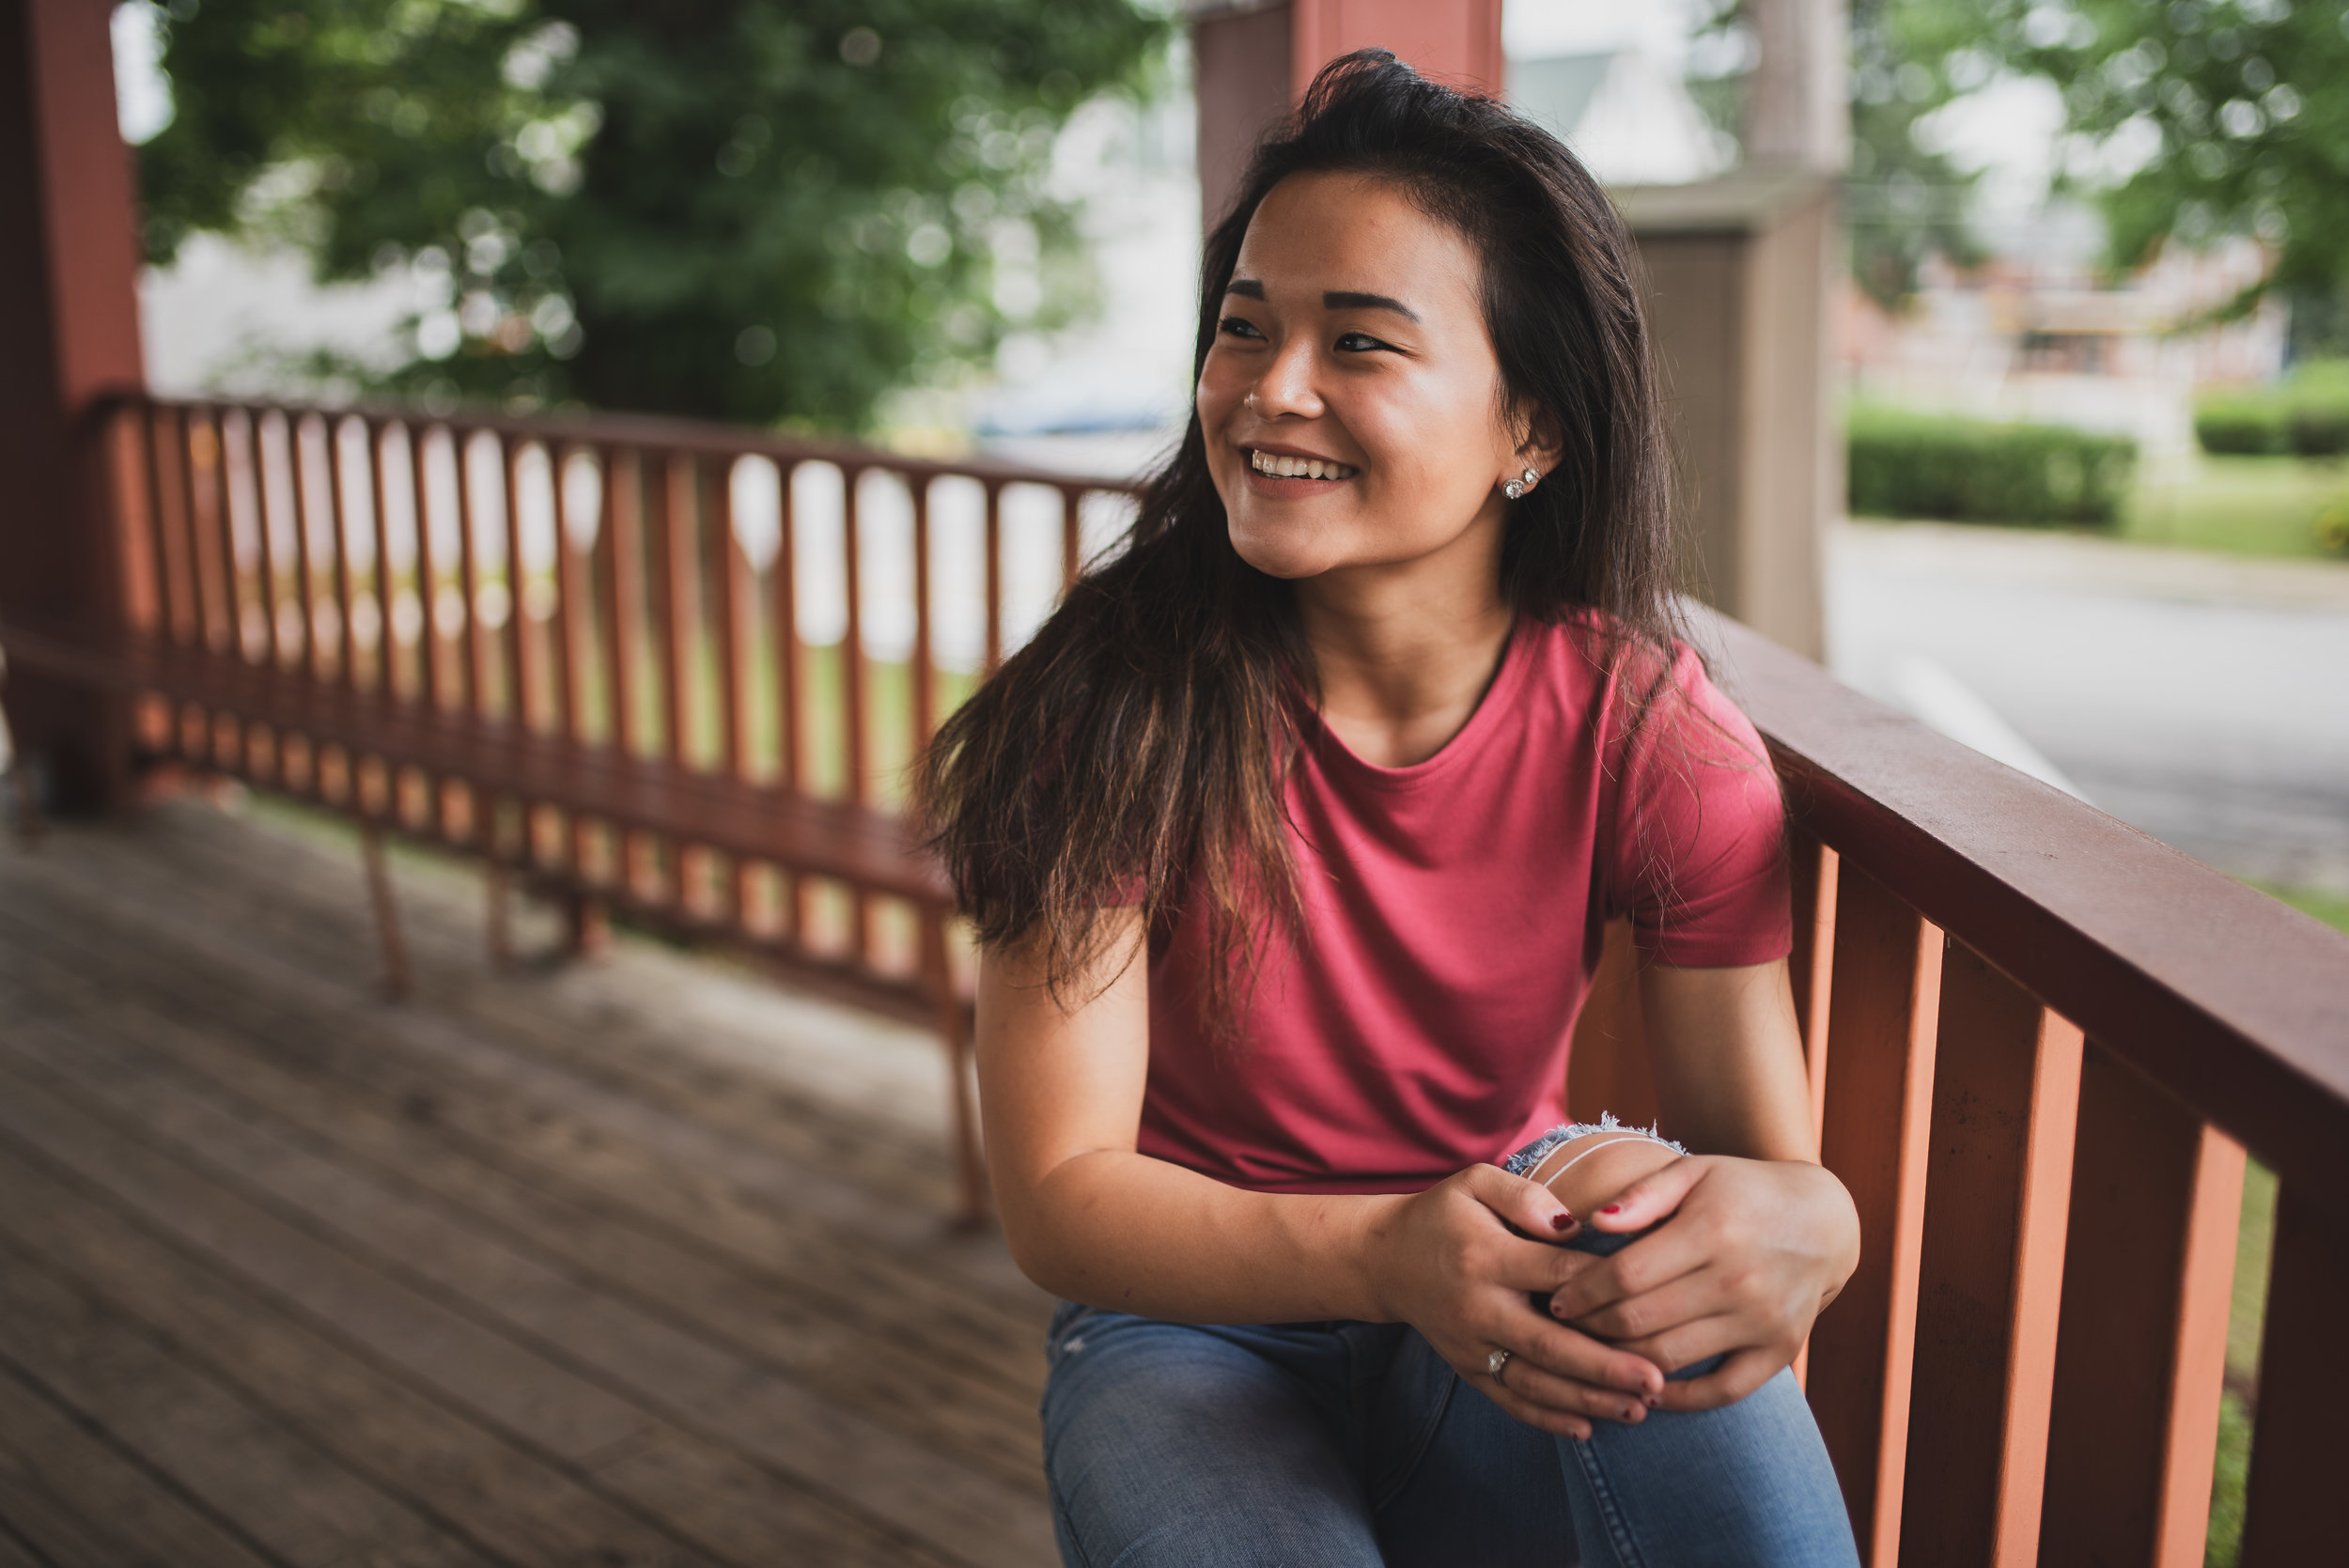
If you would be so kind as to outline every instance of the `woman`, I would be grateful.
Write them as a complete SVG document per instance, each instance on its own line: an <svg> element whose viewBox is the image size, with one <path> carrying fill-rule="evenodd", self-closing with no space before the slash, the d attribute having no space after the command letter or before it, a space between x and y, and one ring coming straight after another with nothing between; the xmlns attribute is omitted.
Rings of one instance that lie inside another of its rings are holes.
<svg viewBox="0 0 2349 1568"><path fill-rule="evenodd" d="M1786 1367L1858 1254L1850 1200L1816 1163L1785 962L1789 931L1779 797L1756 737L1672 634L1666 452L1627 239L1600 191L1558 142L1495 105L1423 81L1389 54L1366 51L1328 67L1293 122L1266 142L1205 256L1196 414L1121 552L1082 578L1047 626L949 724L925 765L926 804L983 942L978 1052L990 1164L1008 1244L1028 1276L1060 1296L1043 1416L1060 1544L1070 1565L1188 1564L1854 1562L1852 1538L1822 1445ZM1610 915L1633 918L1654 1073L1670 1126L1699 1153L1619 1126L1561 1127L1566 1048Z"/></svg>

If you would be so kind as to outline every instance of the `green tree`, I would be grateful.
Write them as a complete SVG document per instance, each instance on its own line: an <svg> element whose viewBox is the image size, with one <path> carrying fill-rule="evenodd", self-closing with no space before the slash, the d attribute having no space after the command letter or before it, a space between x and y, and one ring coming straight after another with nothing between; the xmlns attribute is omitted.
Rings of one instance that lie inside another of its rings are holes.
<svg viewBox="0 0 2349 1568"><path fill-rule="evenodd" d="M1946 156L1919 139L1920 122L1960 94L1983 85L1993 69L1989 54L1972 45L1971 5L1966 0L1853 0L1850 16L1852 48L1851 100L1852 160L1845 202L1854 281L1872 297L1890 307L1915 291L1921 263L1937 252L1963 265L1978 261L1983 252L1967 225L1965 212L1977 176L1958 170Z"/></svg>
<svg viewBox="0 0 2349 1568"><path fill-rule="evenodd" d="M2198 245L2228 234L2256 235L2276 257L2270 277L2236 303L2246 309L2266 289L2281 289L2293 305L2294 346L2299 353L2349 351L2349 8L2336 0L1979 0L1982 38L2009 69L2051 79L2061 91L2067 116L2069 182L2096 195L2108 222L2114 268L2138 266L2170 240Z"/></svg>
<svg viewBox="0 0 2349 1568"><path fill-rule="evenodd" d="M324 281L408 272L420 300L397 362L359 372L372 387L445 396L555 401L839 429L865 426L883 393L987 360L1009 329L1052 324L1085 303L1089 274L1047 179L1054 132L1088 96L1144 86L1168 24L1122 0L173 0L161 27L176 116L140 153L150 259L165 262L191 230L270 237L300 245Z"/></svg>
<svg viewBox="0 0 2349 1568"><path fill-rule="evenodd" d="M1915 290L1921 262L1937 252L1968 264L1982 254L1964 219L1974 179L1918 139L1918 123L1959 94L1981 85L1995 67L1980 38L1969 0L1851 0L1850 165L1844 203L1851 274L1863 290L1890 308ZM1741 132L1752 51L1747 0L1709 0L1698 23L1692 94L1717 124L1735 134Z"/></svg>

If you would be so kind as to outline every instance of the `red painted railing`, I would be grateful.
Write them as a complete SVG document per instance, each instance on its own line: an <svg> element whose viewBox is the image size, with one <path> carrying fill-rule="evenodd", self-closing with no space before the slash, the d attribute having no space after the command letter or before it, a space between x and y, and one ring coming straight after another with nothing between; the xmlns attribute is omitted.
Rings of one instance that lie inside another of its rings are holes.
<svg viewBox="0 0 2349 1568"><path fill-rule="evenodd" d="M139 400L116 406L109 422L128 624L148 636L407 706L791 793L887 810L939 717L1042 617L1086 552L1115 537L1131 507L1126 489L1005 464L929 461L730 429L643 419L505 419L252 404ZM684 835L666 845L527 800L501 815L461 782L367 777L365 756L306 755L298 735L278 739L182 729L202 716L148 712L146 742L364 815L562 887L583 908L603 904L885 985L914 973L914 932L880 890L742 863L717 867Z"/></svg>
<svg viewBox="0 0 2349 1568"><path fill-rule="evenodd" d="M2201 1560L2246 1146L2281 1177L2244 1560L2256 1565L2342 1560L2333 1497L2349 1364L2349 941L2092 810L1921 728L1730 622L1704 621L1721 672L1773 746L1797 819L1797 992L1826 1161L1852 1188L1864 1224L1860 1271L1817 1326L1803 1369L1870 1563L2189 1563ZM129 622L172 643L562 738L583 756L615 748L675 767L881 807L938 714L1023 636L1090 550L1113 538L1126 487L982 463L939 463L658 421L474 418L248 405L122 404L111 422ZM149 715L148 744L342 805L540 875L585 909L601 901L885 983L915 971L914 943L872 888L699 860L689 833L665 846L521 800L507 842L492 808L420 778L367 780L364 746L303 761L186 709ZM1620 948L1578 1036L1572 1096L1635 1114L1650 1095Z"/></svg>

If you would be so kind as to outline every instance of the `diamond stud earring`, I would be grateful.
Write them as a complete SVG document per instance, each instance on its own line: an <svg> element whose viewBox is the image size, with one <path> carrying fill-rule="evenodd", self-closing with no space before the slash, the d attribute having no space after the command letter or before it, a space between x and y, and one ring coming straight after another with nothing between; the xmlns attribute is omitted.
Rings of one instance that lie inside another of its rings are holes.
<svg viewBox="0 0 2349 1568"><path fill-rule="evenodd" d="M1520 499L1538 481L1539 474L1529 466L1523 472L1520 477L1506 482L1503 487L1504 494L1511 500Z"/></svg>

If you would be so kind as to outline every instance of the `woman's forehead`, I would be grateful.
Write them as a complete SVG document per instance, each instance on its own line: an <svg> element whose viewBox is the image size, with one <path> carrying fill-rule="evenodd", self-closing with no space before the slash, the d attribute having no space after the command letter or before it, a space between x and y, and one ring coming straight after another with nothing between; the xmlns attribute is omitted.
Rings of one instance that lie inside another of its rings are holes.
<svg viewBox="0 0 2349 1568"><path fill-rule="evenodd" d="M1308 303L1328 292L1372 294L1405 302L1424 319L1432 313L1477 307L1478 259L1470 243L1457 229L1427 214L1395 180L1354 172L1320 172L1288 177L1273 188L1252 216L1239 251L1234 279L1256 283L1273 303Z"/></svg>

